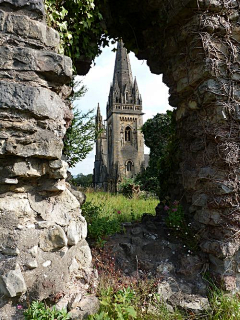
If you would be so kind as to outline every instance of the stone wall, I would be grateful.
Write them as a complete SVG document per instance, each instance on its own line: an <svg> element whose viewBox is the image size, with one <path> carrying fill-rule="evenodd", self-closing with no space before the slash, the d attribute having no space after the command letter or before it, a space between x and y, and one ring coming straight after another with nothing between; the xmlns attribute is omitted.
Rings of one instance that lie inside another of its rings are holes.
<svg viewBox="0 0 240 320"><path fill-rule="evenodd" d="M210 269L224 284L227 290L235 290L240 288L239 215L240 211L239 200L239 107L240 53L239 49L240 19L239 14L240 0L166 0L148 1L142 0L122 1L108 0L104 10L104 15L110 36L121 36L128 49L136 49L139 59L146 59L152 73L163 73L163 79L170 89L170 104L176 108L177 128L180 145L179 169L176 174L178 183L179 196L183 201L188 209L188 214L201 238L201 248L209 257ZM171 196L176 198L176 193Z"/></svg>
<svg viewBox="0 0 240 320"><path fill-rule="evenodd" d="M239 124L239 100L240 96L239 85L240 75L239 70L239 37L239 1L198 1L198 9L177 29L170 26L165 40L166 44L164 54L168 60L168 65L164 74L164 79L170 88L171 95L170 100L171 105L177 108L176 114L181 153L180 168L180 180L183 186L185 199L189 206L189 215L194 218L201 240L200 248L209 255L210 263L210 269L224 285L227 290L235 290L240 288L239 221L239 138L238 130Z"/></svg>
<svg viewBox="0 0 240 320"><path fill-rule="evenodd" d="M91 252L85 239L87 235L87 224L81 213L79 200L84 202L84 195L74 192L78 199L71 193L71 189L65 180L67 176L67 164L62 159L63 138L72 117L69 105L65 100L71 91L65 84L70 82L72 75L72 64L70 58L57 54L59 45L59 34L46 26L43 1L31 0L0 0L0 117L1 121L0 140L0 320L19 319L22 311L17 308L19 304L25 307L33 299L40 300L50 298L56 301L62 298L59 303L60 307L68 306L73 309L80 303L83 308L72 312L80 317L88 312L84 295L89 288L89 278L95 279L91 266ZM97 305L95 298L90 301L92 306Z"/></svg>

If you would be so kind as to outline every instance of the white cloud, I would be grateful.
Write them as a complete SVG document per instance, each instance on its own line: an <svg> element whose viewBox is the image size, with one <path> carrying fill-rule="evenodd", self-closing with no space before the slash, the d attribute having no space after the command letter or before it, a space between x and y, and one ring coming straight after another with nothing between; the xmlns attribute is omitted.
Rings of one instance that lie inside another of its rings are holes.
<svg viewBox="0 0 240 320"><path fill-rule="evenodd" d="M78 77L88 89L88 91L85 96L75 103L78 108L84 112L90 109L96 109L98 102L100 106L103 117L106 115L106 105L110 88L110 84L112 81L114 68L115 54L112 50L113 46L109 48L105 47L100 57L96 58L95 62L95 66L93 66L87 75L83 77ZM143 103L144 121L152 117L157 113L162 113L171 108L168 103L168 88L162 81L162 75L152 75L145 61L140 61L135 57L133 53L130 53L130 58L133 76L137 78L139 90L142 96ZM78 173L88 174L93 172L95 153L95 147L94 150L90 153L86 159L79 163L73 168L70 170L73 175L80 174Z"/></svg>

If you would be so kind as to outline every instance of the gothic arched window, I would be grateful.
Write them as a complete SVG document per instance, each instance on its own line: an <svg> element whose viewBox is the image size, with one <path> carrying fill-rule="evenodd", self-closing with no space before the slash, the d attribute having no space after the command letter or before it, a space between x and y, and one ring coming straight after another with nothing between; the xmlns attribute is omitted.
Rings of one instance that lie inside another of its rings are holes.
<svg viewBox="0 0 240 320"><path fill-rule="evenodd" d="M130 143L131 139L131 129L128 125L128 127L126 127L125 132L125 141L129 141Z"/></svg>
<svg viewBox="0 0 240 320"><path fill-rule="evenodd" d="M128 161L127 164L127 171L132 171L132 167L133 165L131 161Z"/></svg>

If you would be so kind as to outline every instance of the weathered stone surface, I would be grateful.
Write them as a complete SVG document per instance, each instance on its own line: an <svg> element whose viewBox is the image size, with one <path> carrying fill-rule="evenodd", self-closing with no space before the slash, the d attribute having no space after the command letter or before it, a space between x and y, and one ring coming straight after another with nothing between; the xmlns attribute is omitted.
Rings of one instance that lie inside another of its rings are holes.
<svg viewBox="0 0 240 320"><path fill-rule="evenodd" d="M86 240L82 240L77 244L78 245L73 247L75 254L75 258L77 261L79 265L79 269L89 268L91 265L92 258L91 251Z"/></svg>
<svg viewBox="0 0 240 320"><path fill-rule="evenodd" d="M72 76L72 63L70 58L59 55L50 51L42 51L36 50L29 48L24 48L14 47L7 45L9 46L0 46L0 68L5 70L28 71L32 71L40 73L44 77L49 81L55 81L55 83L65 83L70 81Z"/></svg>
<svg viewBox="0 0 240 320"><path fill-rule="evenodd" d="M82 216L82 219L77 221L72 220L69 225L67 229L67 233L68 243L70 245L76 245L81 239L85 239L87 235L87 225L86 221Z"/></svg>
<svg viewBox="0 0 240 320"><path fill-rule="evenodd" d="M76 197L80 204L80 205L84 204L86 200L86 196L83 192L76 190L76 188L68 183L66 183L66 185L69 191Z"/></svg>
<svg viewBox="0 0 240 320"><path fill-rule="evenodd" d="M50 119L61 122L64 118L67 111L67 107L59 97L53 92L47 89L28 86L10 82L6 83L1 81L0 84L0 98L2 110L7 109L15 111L28 112L37 119ZM13 91L16 94L12 95Z"/></svg>
<svg viewBox="0 0 240 320"><path fill-rule="evenodd" d="M32 13L36 13L38 16L42 17L44 14L44 5L42 1L40 0L0 0L0 5L4 5L9 4L15 8L13 9L24 9L28 10Z"/></svg>
<svg viewBox="0 0 240 320"><path fill-rule="evenodd" d="M56 160L54 161L50 161L49 164L50 170L49 174L51 178L60 179L65 179L67 178L67 174L68 164L64 161L60 160Z"/></svg>
<svg viewBox="0 0 240 320"><path fill-rule="evenodd" d="M100 305L98 300L96 297L92 296L88 296L80 301L76 308L74 309L70 312L71 318L71 319L76 320L86 319L88 316L93 314L97 312L99 308Z"/></svg>
<svg viewBox="0 0 240 320"><path fill-rule="evenodd" d="M72 118L72 112L67 99L72 90L64 84L70 82L72 74L71 60L56 53L59 46L59 34L47 26L43 20L44 4L42 0L6 0L0 2L0 144L0 306L0 320L15 320L23 318L22 310L16 308L16 302L25 306L26 301L47 299L61 292L69 302L73 294L79 291L84 299L89 281L93 280L90 269L91 263L91 251L85 239L87 234L86 220L81 216L80 204L74 195L66 188L67 164L62 158L63 138ZM85 198L81 193L77 194L82 203Z"/></svg>
<svg viewBox="0 0 240 320"><path fill-rule="evenodd" d="M15 269L16 270L11 270L7 273L2 275L0 275L0 293L6 295L10 297L15 297L25 292L26 292L27 288L19 265L17 265Z"/></svg>
<svg viewBox="0 0 240 320"><path fill-rule="evenodd" d="M64 231L60 226L55 225L55 226L50 227L49 229L45 229L42 234L40 240L40 248L44 251L53 251L63 247L67 245L68 241L68 240Z"/></svg>
<svg viewBox="0 0 240 320"><path fill-rule="evenodd" d="M208 310L210 307L210 305L208 299L200 296L195 295L191 295L188 299L189 300L185 299L181 301L180 300L179 306L190 311L193 311L194 313L198 313L204 310Z"/></svg>
<svg viewBox="0 0 240 320"><path fill-rule="evenodd" d="M71 194L69 190L66 190L59 195L55 196L44 197L39 195L33 194L29 194L29 202L34 211L39 214L42 218L44 220L64 226L68 225L72 219L78 217L80 214L79 203L75 197ZM71 215L68 214L70 207L71 209Z"/></svg>
<svg viewBox="0 0 240 320"><path fill-rule="evenodd" d="M26 16L21 15L13 14L9 12L5 12L0 9L0 31L3 31L11 35L17 40L20 40L19 37L22 37L21 41L25 42L30 41L32 45L40 45L49 47L54 49L58 49L60 39L58 33L54 30L48 27L44 23L37 21L35 21ZM3 38L3 43L8 43L8 40Z"/></svg>

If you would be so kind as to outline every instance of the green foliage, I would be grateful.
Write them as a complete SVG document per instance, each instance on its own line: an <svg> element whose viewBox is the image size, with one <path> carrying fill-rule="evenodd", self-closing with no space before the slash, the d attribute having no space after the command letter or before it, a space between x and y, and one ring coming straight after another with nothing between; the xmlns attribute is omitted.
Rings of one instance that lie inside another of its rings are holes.
<svg viewBox="0 0 240 320"><path fill-rule="evenodd" d="M174 202L169 204L169 206L165 204L164 209L167 213L166 223L169 228L173 228L177 230L183 229L185 225L185 223L186 225L184 212L182 207L179 203L179 202L175 200Z"/></svg>
<svg viewBox="0 0 240 320"><path fill-rule="evenodd" d="M119 193L120 193L129 198L132 198L133 194L133 187L135 184L133 179L131 178L124 178L123 180L118 186L119 190L118 188Z"/></svg>
<svg viewBox="0 0 240 320"><path fill-rule="evenodd" d="M87 91L87 90L86 86L82 84L82 80L78 81L76 76L74 76L72 81L71 81L70 85L72 89L72 92L69 98L69 100L71 103L75 102L79 100L84 96Z"/></svg>
<svg viewBox="0 0 240 320"><path fill-rule="evenodd" d="M113 319L120 320L137 319L137 313L132 304L135 296L135 292L129 287L118 291L115 294L112 288L108 288L103 292L102 292L100 312L98 315L89 316L89 320L99 320L101 319L106 320Z"/></svg>
<svg viewBox="0 0 240 320"><path fill-rule="evenodd" d="M150 148L150 154L149 165L144 172L139 174L136 178L136 182L140 184L141 189L153 192L158 195L162 197L165 191L167 176L169 168L174 160L171 160L170 153L171 149L172 149L171 145L175 143L175 127L173 119L173 111L167 111L166 114L158 114L151 119L148 119L143 126L142 129L144 136L146 146Z"/></svg>
<svg viewBox="0 0 240 320"><path fill-rule="evenodd" d="M72 179L73 184L77 186L80 186L84 188L90 187L92 185L92 181L93 175L91 174L85 175L81 173L76 176L76 177Z"/></svg>
<svg viewBox="0 0 240 320"><path fill-rule="evenodd" d="M25 320L66 320L70 319L70 317L64 309L60 311L55 308L56 307L50 308L45 306L43 302L33 301L29 308L24 312Z"/></svg>
<svg viewBox="0 0 240 320"><path fill-rule="evenodd" d="M122 230L121 225L119 220L113 217L106 215L103 214L104 209L104 205L94 205L93 203L89 202L85 202L82 206L82 213L84 217L85 217L88 224L88 237L96 241L98 246L103 246L105 242L105 237L106 237L121 231Z"/></svg>
<svg viewBox="0 0 240 320"><path fill-rule="evenodd" d="M116 233L122 231L122 222L125 222L140 219L144 213L155 214L155 208L159 202L155 199L151 198L140 199L132 198L127 198L121 194L112 194L104 192L86 192L87 197L88 201L81 206L83 216L85 217L88 223L88 237L93 240L96 241L99 246L103 245L106 239L106 237Z"/></svg>
<svg viewBox="0 0 240 320"><path fill-rule="evenodd" d="M63 153L66 157L66 160L69 166L69 167L73 167L79 162L86 158L88 154L93 148L96 132L93 110L89 110L86 114L76 109L74 109L74 117L70 126L67 130L66 134L64 138L64 146Z"/></svg>
<svg viewBox="0 0 240 320"><path fill-rule="evenodd" d="M209 300L210 301L211 309L209 316L209 320L236 320L240 319L240 296L237 294L233 295L231 294L227 294L215 287L210 293Z"/></svg>
<svg viewBox="0 0 240 320"><path fill-rule="evenodd" d="M61 40L61 48L60 53L64 54L72 58L74 64L83 56L91 60L101 53L100 47L108 44L107 33L100 9L101 0L74 0L70 1L66 0L45 0L45 6L47 14L47 20L48 24L59 32Z"/></svg>

